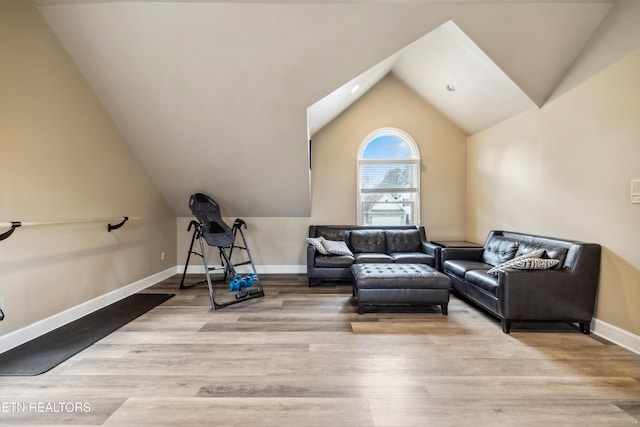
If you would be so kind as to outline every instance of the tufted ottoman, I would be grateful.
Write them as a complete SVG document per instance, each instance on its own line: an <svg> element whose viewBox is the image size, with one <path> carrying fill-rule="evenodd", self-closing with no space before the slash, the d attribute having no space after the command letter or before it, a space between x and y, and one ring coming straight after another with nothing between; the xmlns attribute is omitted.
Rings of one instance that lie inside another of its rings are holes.
<svg viewBox="0 0 640 427"><path fill-rule="evenodd" d="M394 307L414 310L418 308L427 306L440 305L443 314L447 315L451 283L447 276L424 264L365 263L361 264L354 264L350 267L354 280L353 294L358 300L358 310L359 314L384 307Z"/></svg>

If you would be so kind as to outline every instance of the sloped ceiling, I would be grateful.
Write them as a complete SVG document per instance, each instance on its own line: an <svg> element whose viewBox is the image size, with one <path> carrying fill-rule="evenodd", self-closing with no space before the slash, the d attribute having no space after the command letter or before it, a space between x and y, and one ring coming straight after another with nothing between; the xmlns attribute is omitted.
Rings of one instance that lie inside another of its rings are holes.
<svg viewBox="0 0 640 427"><path fill-rule="evenodd" d="M394 73L428 102L437 108L469 135L476 133L517 115L537 105L452 21L448 21L355 78L309 107L307 114L311 136L336 117L388 73Z"/></svg>
<svg viewBox="0 0 640 427"><path fill-rule="evenodd" d="M611 1L513 1L487 2L368 0L333 2L185 2L32 0L69 54L178 217L191 215L187 202L191 193L201 191L210 194L228 216L306 216L310 215L307 108L345 84L451 19L534 103L540 106L553 90L610 7Z"/></svg>

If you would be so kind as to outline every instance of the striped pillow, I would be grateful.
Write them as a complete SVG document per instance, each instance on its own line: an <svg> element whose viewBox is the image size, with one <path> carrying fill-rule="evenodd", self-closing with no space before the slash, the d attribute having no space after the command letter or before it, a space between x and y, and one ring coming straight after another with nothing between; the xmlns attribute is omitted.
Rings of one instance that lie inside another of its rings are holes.
<svg viewBox="0 0 640 427"><path fill-rule="evenodd" d="M512 268L526 270L539 270L548 269L554 266L559 263L559 259L552 259L530 258L526 258L528 259L523 259L511 266Z"/></svg>
<svg viewBox="0 0 640 427"><path fill-rule="evenodd" d="M519 268L514 266L518 264L522 261L529 259L538 259L544 254L545 250L543 249L539 249L533 251L529 253L512 259L502 263L488 270L487 273L493 275L497 275L499 271L503 271L508 268Z"/></svg>

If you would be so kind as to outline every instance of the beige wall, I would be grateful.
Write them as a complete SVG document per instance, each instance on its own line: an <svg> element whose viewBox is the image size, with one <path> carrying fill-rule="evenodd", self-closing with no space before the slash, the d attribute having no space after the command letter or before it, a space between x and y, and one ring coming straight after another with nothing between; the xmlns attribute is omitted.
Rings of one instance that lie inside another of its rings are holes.
<svg viewBox="0 0 640 427"><path fill-rule="evenodd" d="M359 146L364 138L372 131L382 127L397 127L409 133L419 146L422 158L421 189L421 217L429 238L449 238L456 239L465 237L466 135L445 117L393 76L388 76L331 123L313 137L313 166L311 175L312 197L312 217L293 217L271 218L258 217L242 218L248 223L247 237L254 261L258 266L306 266L306 238L309 224L356 224L356 159ZM180 217L177 223L178 245L178 265L185 265L191 234L186 231L191 217ZM217 251L207 247L210 260L218 260ZM232 225L234 218L223 218L228 225ZM190 265L201 264L199 259L192 259Z"/></svg>
<svg viewBox="0 0 640 427"><path fill-rule="evenodd" d="M259 272L265 272L264 266L299 266L306 265L306 243L304 239L308 235L309 218L305 217L242 217L247 224L247 229L243 230L253 259ZM195 220L195 217L179 217L177 221L178 251L177 257L179 266L185 265L189 248L191 243L192 233L187 231L190 221ZM205 247L208 263L219 264L219 257L217 248ZM191 257L190 266L202 264L201 260L197 257ZM224 217L224 222L231 227L234 222L235 218ZM288 267L279 267L277 272L296 272ZM196 248L199 252L199 245L196 241ZM267 272L273 272L273 269L267 268ZM239 258L234 258L234 262L238 262Z"/></svg>
<svg viewBox="0 0 640 427"><path fill-rule="evenodd" d="M0 297L4 298L6 319L0 323L0 336L176 265L175 217L140 166L87 85L36 10L22 1L4 0L0 4L0 108L0 221L31 221L100 218L119 216L142 217L142 221L130 221L121 229L108 233L104 223L19 228L9 239L0 242ZM161 251L166 253L166 259L161 261Z"/></svg>
<svg viewBox="0 0 640 427"><path fill-rule="evenodd" d="M622 59L538 110L530 111L469 138L468 155L468 237L480 241L490 229L507 229L594 242L603 245L602 268L596 318L635 334L640 334L640 205L630 204L630 180L640 177L640 50L636 50Z"/></svg>
<svg viewBox="0 0 640 427"><path fill-rule="evenodd" d="M312 137L313 165L311 177L312 185L312 212L311 223L316 224L353 224L357 222L356 190L356 160L359 147L365 137L374 130L385 127L399 128L410 134L419 147L422 160L421 171L421 224L425 226L429 239L444 238L458 239L465 238L466 134L392 74L388 75L342 114Z"/></svg>

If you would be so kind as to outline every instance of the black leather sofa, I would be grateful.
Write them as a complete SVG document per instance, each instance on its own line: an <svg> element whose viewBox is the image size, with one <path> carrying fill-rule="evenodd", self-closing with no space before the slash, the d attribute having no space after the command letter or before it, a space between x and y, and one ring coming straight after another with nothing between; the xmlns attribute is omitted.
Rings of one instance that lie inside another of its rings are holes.
<svg viewBox="0 0 640 427"><path fill-rule="evenodd" d="M324 255L320 253L310 244L307 249L307 275L310 286L318 284L324 281L352 281L351 265L355 263L404 263L425 264L435 268L439 261L440 251L438 246L427 242L424 226L366 226L344 225L314 225L309 227L309 238L323 237L328 240L345 242L354 255Z"/></svg>
<svg viewBox="0 0 640 427"><path fill-rule="evenodd" d="M597 244L505 231L494 230L489 233L482 248L443 248L441 253L443 272L450 277L454 293L480 306L501 320L503 331L509 333L513 322L527 321L552 322L578 322L583 333L588 334L594 313L601 258L601 247ZM559 263L553 268L541 270L504 269L495 275L488 274L488 270L506 261L531 252L537 249L545 249L542 257L558 259Z"/></svg>

